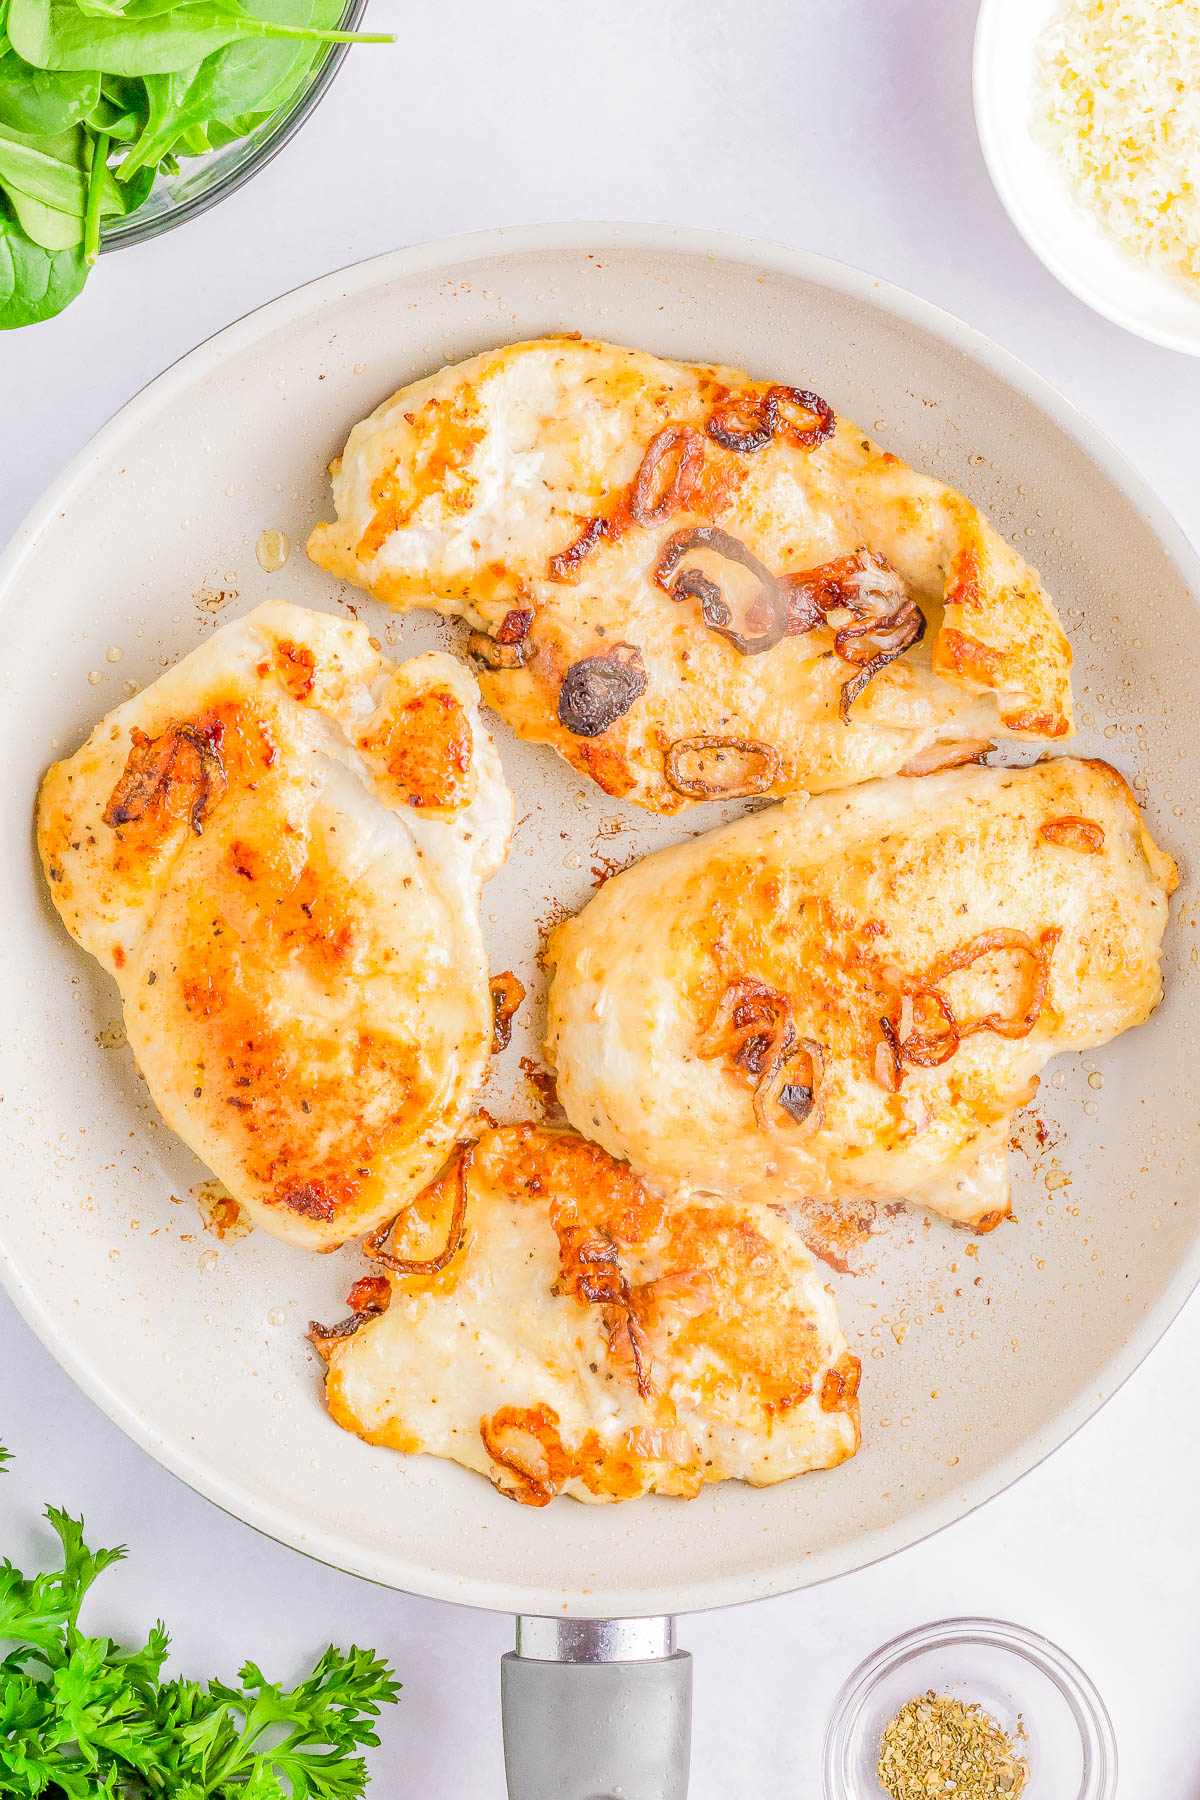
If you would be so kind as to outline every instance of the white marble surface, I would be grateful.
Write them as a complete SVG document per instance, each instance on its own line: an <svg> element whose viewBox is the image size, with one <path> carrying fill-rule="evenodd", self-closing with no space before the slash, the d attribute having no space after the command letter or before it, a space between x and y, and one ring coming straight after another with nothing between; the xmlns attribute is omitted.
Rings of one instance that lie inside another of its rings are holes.
<svg viewBox="0 0 1200 1800"><path fill-rule="evenodd" d="M1033 262L994 200L973 136L968 69L974 9L966 0L581 0L374 1L371 18L401 31L394 52L357 52L301 138L247 189L186 230L104 261L86 297L59 321L0 340L0 537L110 412L174 358L248 309L307 279L385 248L490 225L562 218L643 218L755 234L820 251L890 278L972 321L1050 377L1111 434L1195 536L1200 535L1197 442L1200 363L1139 343L1085 311ZM992 1613L1022 1621L1060 1641L1088 1667L1111 1705L1122 1750L1122 1796L1200 1797L1200 1547L1195 1372L1200 1365L1200 1302L1194 1301L1141 1371L1082 1433L1015 1489L929 1543L829 1587L683 1623L680 1637L696 1654L695 1800L817 1796L817 1749L831 1697L851 1666L886 1636L945 1614ZM511 1641L508 1620L376 1590L261 1539L170 1479L83 1398L0 1297L0 1434L20 1455L0 1489L0 1553L33 1557L42 1540L34 1509L49 1498L83 1513L99 1541L128 1540L133 1560L100 1587L92 1619L131 1634L160 1614L171 1624L180 1663L195 1672L230 1672L244 1654L286 1672L330 1639L371 1643L390 1656L407 1685L373 1761L376 1793L436 1800L502 1800L497 1658Z"/></svg>

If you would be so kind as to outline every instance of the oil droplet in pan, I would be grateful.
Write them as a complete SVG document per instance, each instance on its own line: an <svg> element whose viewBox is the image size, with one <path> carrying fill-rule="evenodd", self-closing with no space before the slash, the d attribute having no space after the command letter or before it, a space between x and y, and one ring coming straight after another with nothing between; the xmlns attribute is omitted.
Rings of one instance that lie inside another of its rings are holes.
<svg viewBox="0 0 1200 1800"><path fill-rule="evenodd" d="M265 572L274 573L284 566L290 554L291 545L288 535L280 530L269 529L263 531L257 540L255 552L258 563Z"/></svg>

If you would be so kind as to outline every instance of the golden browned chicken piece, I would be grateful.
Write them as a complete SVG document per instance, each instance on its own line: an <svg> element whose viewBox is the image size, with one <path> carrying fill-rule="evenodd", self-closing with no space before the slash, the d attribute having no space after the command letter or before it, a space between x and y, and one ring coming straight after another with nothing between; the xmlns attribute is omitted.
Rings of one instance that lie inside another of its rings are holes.
<svg viewBox="0 0 1200 1800"><path fill-rule="evenodd" d="M569 1120L652 1181L751 1199L913 1200L986 1230L1008 1211L1007 1134L1012 1113L1032 1097L1039 1069L1057 1051L1093 1048L1146 1019L1161 998L1159 953L1176 866L1149 838L1127 783L1106 764L1062 758L1021 770L972 768L884 781L771 808L647 859L609 881L582 912L552 933L547 1050Z"/></svg>
<svg viewBox="0 0 1200 1800"><path fill-rule="evenodd" d="M1071 733L1070 648L1037 576L965 498L901 462L807 390L752 379L737 369L675 363L611 345L560 337L501 348L412 384L355 427L332 472L337 523L317 526L307 548L317 564L398 607L434 605L473 624L485 697L524 738L548 743L610 793L667 814L706 797L825 790L911 767L919 770L973 759L993 737L1062 739Z"/></svg>
<svg viewBox="0 0 1200 1800"><path fill-rule="evenodd" d="M477 1142L462 1146L446 1173L399 1219L389 1251L381 1233L367 1245L389 1273L365 1277L350 1294L354 1315L339 1327L313 1327L313 1341L328 1362L327 1399L336 1422L378 1444L447 1457L488 1475L503 1494L538 1507L562 1492L584 1501L614 1501L652 1492L692 1496L706 1482L737 1477L760 1486L843 1461L858 1448L858 1360L848 1352L831 1297L794 1230L770 1207L653 1197L628 1168L574 1135L524 1125L483 1129Z"/></svg>
<svg viewBox="0 0 1200 1800"><path fill-rule="evenodd" d="M39 843L51 894L70 932L118 981L129 1041L161 1114L265 1229L296 1244L328 1249L388 1218L437 1171L473 1108L489 1055L492 1023L487 966L477 914L480 885L505 859L514 810L466 668L438 653L397 666L382 658L363 625L275 602L228 626L103 720L77 754L49 769L39 798Z"/></svg>

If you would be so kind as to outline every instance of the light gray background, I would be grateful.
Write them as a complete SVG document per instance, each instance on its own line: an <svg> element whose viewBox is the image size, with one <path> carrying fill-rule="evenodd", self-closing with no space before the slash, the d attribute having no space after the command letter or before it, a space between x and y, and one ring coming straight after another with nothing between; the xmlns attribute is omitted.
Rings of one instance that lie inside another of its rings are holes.
<svg viewBox="0 0 1200 1800"><path fill-rule="evenodd" d="M1088 313L1033 262L995 201L976 146L969 103L973 7L965 0L647 0L374 1L371 22L400 31L394 51L356 51L303 136L257 180L212 215L157 243L105 259L86 296L60 320L0 340L0 537L108 414L172 360L246 310L317 274L394 246L496 224L572 218L646 219L762 235L843 259L917 291L982 328L1052 379L1114 438L1195 536L1200 535L1200 363L1140 343ZM695 1800L816 1799L818 1746L830 1700L850 1667L887 1636L944 1614L991 1613L1025 1622L1058 1640L1087 1666L1111 1705L1121 1746L1124 1796L1200 1797L1200 1437L1194 1393L1200 1357L1200 1302L1194 1302L1136 1377L1080 1435L1008 1494L924 1546L824 1589L683 1622L681 1638L696 1654ZM286 1674L330 1640L371 1643L392 1659L406 1688L373 1761L376 1793L434 1800L502 1800L497 1660L512 1638L508 1620L381 1592L264 1541L185 1490L130 1444L76 1391L0 1296L0 1435L20 1458L0 1488L0 1551L20 1562L45 1546L34 1512L48 1498L85 1513L94 1542L129 1541L133 1562L105 1579L89 1616L94 1628L136 1634L161 1613L190 1672L229 1674L244 1655Z"/></svg>

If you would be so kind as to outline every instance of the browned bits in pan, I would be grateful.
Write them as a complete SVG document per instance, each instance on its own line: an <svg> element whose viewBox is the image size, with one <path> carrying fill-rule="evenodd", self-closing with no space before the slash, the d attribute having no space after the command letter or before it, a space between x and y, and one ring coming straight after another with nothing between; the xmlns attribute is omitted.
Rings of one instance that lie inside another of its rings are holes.
<svg viewBox="0 0 1200 1800"><path fill-rule="evenodd" d="M598 736L627 711L645 690L647 683L640 650L630 644L617 643L604 653L588 657L568 668L560 690L557 712L560 723L575 735L590 738Z"/></svg>
<svg viewBox="0 0 1200 1800"><path fill-rule="evenodd" d="M825 1372L820 1395L820 1404L823 1412L856 1411L855 1407L861 1375L861 1360L848 1351L840 1356L835 1364Z"/></svg>
<svg viewBox="0 0 1200 1800"><path fill-rule="evenodd" d="M514 973L508 971L492 978L489 984L493 1011L492 1054L496 1054L506 1048L510 1041L512 1020L525 996L525 987Z"/></svg>
<svg viewBox="0 0 1200 1800"><path fill-rule="evenodd" d="M779 756L774 747L760 741L711 735L703 735L675 741L663 759L666 779L676 792L693 799L739 798L764 793L774 784L779 772Z"/></svg>

